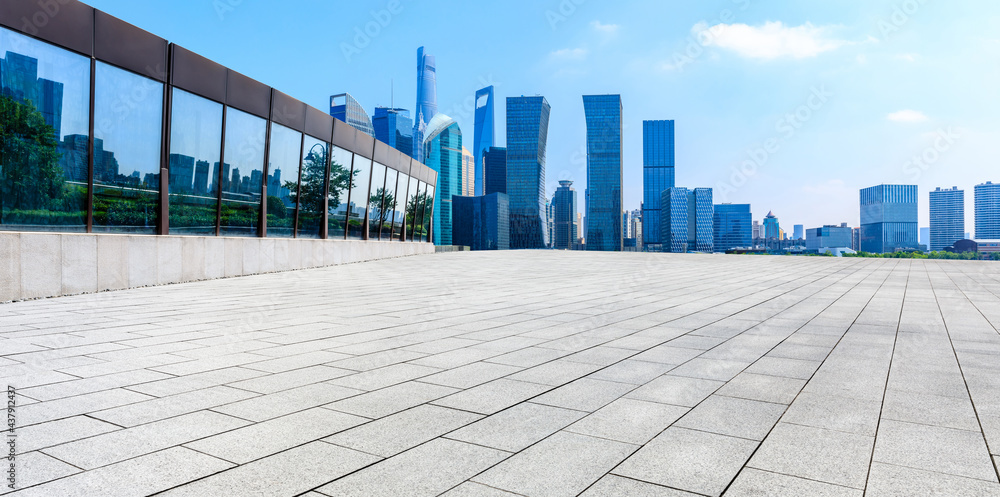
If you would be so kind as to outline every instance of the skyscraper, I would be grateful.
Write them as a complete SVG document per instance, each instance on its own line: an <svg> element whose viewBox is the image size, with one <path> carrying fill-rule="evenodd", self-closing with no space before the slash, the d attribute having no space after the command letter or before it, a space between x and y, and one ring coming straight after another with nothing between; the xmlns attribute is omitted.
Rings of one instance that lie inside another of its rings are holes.
<svg viewBox="0 0 1000 497"><path fill-rule="evenodd" d="M801 240L805 239L805 234L804 225L793 225L793 240Z"/></svg>
<svg viewBox="0 0 1000 497"><path fill-rule="evenodd" d="M675 160L674 137L675 122L671 120L643 121L643 213L644 233L643 242L647 251L659 251L660 238L660 200L662 192L675 186Z"/></svg>
<svg viewBox="0 0 1000 497"><path fill-rule="evenodd" d="M699 188L692 190L681 187L675 187L664 191L661 196L661 239L663 252L684 253L689 251L710 252L714 251L714 217L713 190L709 188Z"/></svg>
<svg viewBox="0 0 1000 497"><path fill-rule="evenodd" d="M592 95L583 97L587 126L587 146L588 228L587 251L623 251L622 215L622 179L623 175L622 120L622 103L620 95Z"/></svg>
<svg viewBox="0 0 1000 497"><path fill-rule="evenodd" d="M413 139L416 150L413 157L420 162L424 162L423 151L424 137L430 122L438 112L436 88L436 61L434 56L425 54L424 47L419 47L417 55L417 101L415 109Z"/></svg>
<svg viewBox="0 0 1000 497"><path fill-rule="evenodd" d="M965 192L955 187L951 189L943 189L939 187L929 193L930 228L929 233L929 251L941 251L964 238L965 230L965 215L964 202Z"/></svg>
<svg viewBox="0 0 1000 497"><path fill-rule="evenodd" d="M475 174L475 160L473 154L468 149L463 146L462 149L462 180L461 195L466 196L475 196L475 183L476 179Z"/></svg>
<svg viewBox="0 0 1000 497"><path fill-rule="evenodd" d="M975 186L975 215L976 233L975 235L977 240L1000 240L1000 184L989 182Z"/></svg>
<svg viewBox="0 0 1000 497"><path fill-rule="evenodd" d="M916 185L879 185L861 190L860 195L861 221L861 247L863 252L880 253L892 253L898 250L918 248L918 191Z"/></svg>
<svg viewBox="0 0 1000 497"><path fill-rule="evenodd" d="M714 221L713 225L714 237L714 251L723 252L737 248L751 248L753 244L751 205L747 204L715 204L714 209Z"/></svg>
<svg viewBox="0 0 1000 497"><path fill-rule="evenodd" d="M483 171L484 175L483 182L485 196L493 193L507 193L507 149L502 147L490 147L483 155Z"/></svg>
<svg viewBox="0 0 1000 497"><path fill-rule="evenodd" d="M438 172L438 184L434 201L436 206L434 210L433 235L435 245L453 245L452 230L452 197L461 194L462 178L462 133L457 123L445 114L437 114L426 127L426 136L423 148L427 166Z"/></svg>
<svg viewBox="0 0 1000 497"><path fill-rule="evenodd" d="M342 93L331 97L331 102L330 115L371 136L375 136L375 131L371 119L361 104L348 93Z"/></svg>
<svg viewBox="0 0 1000 497"><path fill-rule="evenodd" d="M495 145L495 121L494 86L489 86L476 92L474 140L473 145L473 152L475 164L475 195L479 196L484 195L485 188L484 158L485 152Z"/></svg>
<svg viewBox="0 0 1000 497"><path fill-rule="evenodd" d="M543 96L521 97L507 97L506 121L507 135L507 193L510 198L510 218L511 222L510 239L511 249L534 249L545 248L547 244L545 212L546 195L545 186L545 163L550 106Z"/></svg>
<svg viewBox="0 0 1000 497"><path fill-rule="evenodd" d="M453 240L456 245L468 246L473 250L509 250L509 200L507 195L502 193L496 193L485 196L453 196L454 210Z"/></svg>
<svg viewBox="0 0 1000 497"><path fill-rule="evenodd" d="M553 198L554 210L554 233L553 248L559 250L572 250L578 237L576 224L577 218L577 193L572 187L573 182L568 180L561 180Z"/></svg>
<svg viewBox="0 0 1000 497"><path fill-rule="evenodd" d="M407 109L376 107L374 116L372 120L375 138L387 144L408 156L412 156L414 150L413 139L413 122Z"/></svg>

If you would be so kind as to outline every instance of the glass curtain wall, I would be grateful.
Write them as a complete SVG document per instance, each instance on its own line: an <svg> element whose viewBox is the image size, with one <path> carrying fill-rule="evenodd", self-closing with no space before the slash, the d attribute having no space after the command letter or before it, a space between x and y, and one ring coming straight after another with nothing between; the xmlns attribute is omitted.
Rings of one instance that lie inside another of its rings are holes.
<svg viewBox="0 0 1000 497"><path fill-rule="evenodd" d="M425 203L425 210L423 219L424 235L424 241L433 242L432 221L434 216L435 202L435 187L428 185Z"/></svg>
<svg viewBox="0 0 1000 497"><path fill-rule="evenodd" d="M27 37L0 27L0 152L0 230L85 231L89 170L88 160L90 108L90 59Z"/></svg>
<svg viewBox="0 0 1000 497"><path fill-rule="evenodd" d="M384 220L383 211L383 198L385 190L386 167L378 162L373 162L372 173L372 178L368 200L368 218L369 230L368 239L376 240L380 239L380 229L381 225Z"/></svg>
<svg viewBox="0 0 1000 497"><path fill-rule="evenodd" d="M302 142L302 134L281 125L272 122L267 183L267 235L275 237L293 237L296 205L293 193L297 194L298 176L300 162Z"/></svg>
<svg viewBox="0 0 1000 497"><path fill-rule="evenodd" d="M96 65L95 79L93 228L94 232L107 232L141 234L155 234L159 205L163 101L164 85L151 79L99 62Z"/></svg>
<svg viewBox="0 0 1000 497"><path fill-rule="evenodd" d="M392 224L396 201L396 191L399 173L395 169L387 168L386 180L383 194L381 195L382 201L382 207L380 211L380 240L390 240L392 237L393 228Z"/></svg>
<svg viewBox="0 0 1000 497"><path fill-rule="evenodd" d="M304 155L301 166L301 178L298 187L293 189L292 201L299 205L297 236L304 238L319 238L322 220L329 145L325 142L306 135L304 145Z"/></svg>
<svg viewBox="0 0 1000 497"><path fill-rule="evenodd" d="M354 154L352 180L350 191L348 227L348 238L355 239L367 239L367 212L373 161L360 155Z"/></svg>
<svg viewBox="0 0 1000 497"><path fill-rule="evenodd" d="M328 220L328 239L341 239L345 237L346 223L349 210L349 189L353 180L360 171L352 171L353 154L347 150L334 146L331 153L331 161L329 177Z"/></svg>
<svg viewBox="0 0 1000 497"><path fill-rule="evenodd" d="M426 184L422 182L418 182L418 188L414 208L414 217L413 234L411 235L414 241L421 241L425 234L423 223L423 216L426 209Z"/></svg>
<svg viewBox="0 0 1000 497"><path fill-rule="evenodd" d="M218 171L222 146L223 105L182 90L173 88L169 164L169 234L190 235L214 235L216 231L219 185L217 179L213 181L210 175L213 170Z"/></svg>
<svg viewBox="0 0 1000 497"><path fill-rule="evenodd" d="M259 234L260 211L263 185L264 145L266 141L266 120L232 108L226 108L225 159L222 165L217 162L213 164L212 181L221 182L222 190L222 201L220 223L220 233L224 236L238 236L253 237Z"/></svg>
<svg viewBox="0 0 1000 497"><path fill-rule="evenodd" d="M405 209L408 198L408 191L410 179L408 175L400 172L397 184L396 192L393 209L392 239L397 241L402 239L403 226L405 226L404 217Z"/></svg>

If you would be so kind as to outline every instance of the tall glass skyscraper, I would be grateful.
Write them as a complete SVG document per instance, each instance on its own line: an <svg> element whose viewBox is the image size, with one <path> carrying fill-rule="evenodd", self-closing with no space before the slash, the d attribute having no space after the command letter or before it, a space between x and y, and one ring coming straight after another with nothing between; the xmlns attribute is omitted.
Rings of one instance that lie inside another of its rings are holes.
<svg viewBox="0 0 1000 497"><path fill-rule="evenodd" d="M559 250L572 250L578 238L576 223L577 215L577 193L572 187L573 181L562 180L553 197L554 213L554 233L553 248Z"/></svg>
<svg viewBox="0 0 1000 497"><path fill-rule="evenodd" d="M434 56L425 54L424 47L419 47L417 55L417 99L415 111L413 136L415 151L412 157L421 162L425 162L423 155L423 144L429 123L435 117L438 112L436 88L436 60Z"/></svg>
<svg viewBox="0 0 1000 497"><path fill-rule="evenodd" d="M880 185L861 190L860 195L861 225L861 248L863 252L878 253L890 253L905 249L915 249L919 247L918 207L918 190L916 185Z"/></svg>
<svg viewBox="0 0 1000 497"><path fill-rule="evenodd" d="M674 146L675 124L673 120L643 121L643 211L642 215L644 228L643 241L645 250L660 251L660 200L662 192L675 186L675 150Z"/></svg>
<svg viewBox="0 0 1000 497"><path fill-rule="evenodd" d="M930 226L929 231L929 251L941 251L958 241L965 238L965 213L964 204L965 192L955 187L948 189L939 188L929 193Z"/></svg>
<svg viewBox="0 0 1000 497"><path fill-rule="evenodd" d="M331 102L330 115L371 136L375 136L375 131L371 119L361 104L348 93L342 93L331 97Z"/></svg>
<svg viewBox="0 0 1000 497"><path fill-rule="evenodd" d="M503 147L491 147L484 152L483 162L484 166L484 195L489 195L493 193L507 193L507 149Z"/></svg>
<svg viewBox="0 0 1000 497"><path fill-rule="evenodd" d="M447 246L453 244L452 229L452 196L461 195L462 175L462 133L457 123L445 114L437 114L426 127L426 136L423 147L425 159L424 164L438 172L438 185L434 202L437 207L434 211L434 244Z"/></svg>
<svg viewBox="0 0 1000 497"><path fill-rule="evenodd" d="M620 95L591 95L583 97L587 128L587 186L589 191L587 228L588 236L586 247L588 251L623 251L622 214L622 179L623 175L622 120L623 107Z"/></svg>
<svg viewBox="0 0 1000 497"><path fill-rule="evenodd" d="M976 232L975 236L977 240L1000 240L1000 184L989 182L975 186L975 216Z"/></svg>
<svg viewBox="0 0 1000 497"><path fill-rule="evenodd" d="M507 193L510 198L510 218L511 222L510 239L511 249L540 249L546 247L546 216L545 165L550 106L543 96L508 97L506 102L507 152Z"/></svg>
<svg viewBox="0 0 1000 497"><path fill-rule="evenodd" d="M468 149L463 146L462 149L462 180L461 195L466 196L475 196L475 180L476 182L475 160L473 154Z"/></svg>
<svg viewBox="0 0 1000 497"><path fill-rule="evenodd" d="M713 228L714 234L714 251L721 252L738 248L752 248L752 219L751 206L747 204L715 204L714 209L714 224Z"/></svg>
<svg viewBox="0 0 1000 497"><path fill-rule="evenodd" d="M710 252L714 251L714 215L713 192L712 188L699 188L692 190L681 187L675 187L664 191L661 196L661 230L662 252L684 253L689 251Z"/></svg>
<svg viewBox="0 0 1000 497"><path fill-rule="evenodd" d="M474 141L473 146L473 153L475 160L475 195L480 196L484 195L484 181L485 177L483 160L485 152L495 145L495 121L494 86L489 86L476 92Z"/></svg>
<svg viewBox="0 0 1000 497"><path fill-rule="evenodd" d="M380 140L401 152L412 157L413 151L413 123L408 110L382 107L376 107L372 122L376 139Z"/></svg>

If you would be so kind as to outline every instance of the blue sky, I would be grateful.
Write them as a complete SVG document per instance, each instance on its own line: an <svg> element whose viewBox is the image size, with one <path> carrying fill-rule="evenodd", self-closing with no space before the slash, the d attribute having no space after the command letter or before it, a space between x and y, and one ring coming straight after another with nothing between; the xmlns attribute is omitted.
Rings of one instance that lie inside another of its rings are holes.
<svg viewBox="0 0 1000 497"><path fill-rule="evenodd" d="M437 58L439 109L457 120L471 142L473 92L485 84L495 84L498 97L544 94L552 106L546 176L550 195L560 179L572 179L582 192L586 176L583 94L621 93L625 109L625 207L638 209L642 196L642 119L677 120L677 186L716 188L716 202L752 203L755 220L773 210L785 225L859 224L858 189L881 183L917 183L921 193L921 226L927 226L927 191L937 186L966 189L967 231L972 231L973 185L1000 178L1000 4L994 0L844 0L832 3L807 0L522 0L498 2L449 2L438 0L329 1L325 0L91 0L90 4L325 110L329 95L349 91L368 109L390 103L390 81L394 79L396 107L414 108L416 49L422 45ZM497 115L498 142L504 144L504 111L500 104Z"/></svg>

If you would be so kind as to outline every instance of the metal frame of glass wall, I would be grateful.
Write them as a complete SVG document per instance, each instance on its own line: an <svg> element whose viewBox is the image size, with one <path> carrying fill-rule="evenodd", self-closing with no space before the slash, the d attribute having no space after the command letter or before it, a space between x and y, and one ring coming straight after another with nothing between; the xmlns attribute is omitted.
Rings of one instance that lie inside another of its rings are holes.
<svg viewBox="0 0 1000 497"><path fill-rule="evenodd" d="M47 3L12 1L0 3L0 117L19 126L20 133L5 138L0 160L0 230L139 234L429 241L433 204L426 195L436 186L437 173L402 153L313 107L176 45L75 0ZM381 187L371 185L372 167L382 167ZM380 217L373 230L370 217L374 211Z"/></svg>

